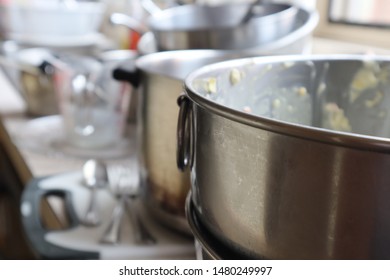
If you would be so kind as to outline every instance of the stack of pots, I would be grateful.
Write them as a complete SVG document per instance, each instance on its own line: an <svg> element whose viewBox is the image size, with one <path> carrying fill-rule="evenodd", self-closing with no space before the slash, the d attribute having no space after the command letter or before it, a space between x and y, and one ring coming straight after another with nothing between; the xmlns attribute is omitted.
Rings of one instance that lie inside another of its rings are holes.
<svg viewBox="0 0 390 280"><path fill-rule="evenodd" d="M390 167L390 117L389 113L390 91L390 57L351 55L301 56L273 56L231 60L202 67L191 73L185 80L185 94L180 100L181 111L178 129L179 143L178 166L184 170L191 172L191 194L187 208L192 228L206 252L212 252L211 256L218 257L218 249L214 244L221 244L225 250L243 258L288 259L390 259L390 253L390 186L390 177L387 171ZM218 243L207 241L218 239Z"/></svg>
<svg viewBox="0 0 390 280"><path fill-rule="evenodd" d="M201 49L160 51L156 46L155 38L148 33L143 36L138 46L143 55L136 60L135 68L127 69L126 63L116 69L113 74L117 80L128 81L137 89L138 107L137 130L138 156L141 169L142 199L147 208L158 221L175 230L193 236L185 214L185 200L191 185L189 172L181 172L178 168L176 162L176 133L179 110L177 100L183 89L184 80L189 73L207 64L238 58L279 53L301 53L306 51L306 43L318 21L318 16L316 12L309 12L302 9L298 9L292 33L271 43L253 48L234 50L212 50Z"/></svg>

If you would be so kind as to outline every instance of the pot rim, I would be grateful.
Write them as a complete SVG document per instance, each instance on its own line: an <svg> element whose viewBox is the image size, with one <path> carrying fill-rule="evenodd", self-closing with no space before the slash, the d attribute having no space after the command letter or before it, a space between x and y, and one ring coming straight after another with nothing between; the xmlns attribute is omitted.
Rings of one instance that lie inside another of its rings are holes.
<svg viewBox="0 0 390 280"><path fill-rule="evenodd" d="M280 48L284 48L293 43L298 42L306 37L310 38L310 34L314 29L317 25L319 21L319 16L318 12L314 10L312 11L305 10L303 7L298 8L297 16L296 20L298 21L295 28L288 34L276 40L256 46L243 49L245 53L256 55L262 55L277 54L274 52L278 52ZM137 48L140 53L146 55L156 53L158 52L157 47L156 39L153 32L149 31L144 34L141 38ZM219 50L227 52L238 52L237 49L226 50L220 49ZM149 50L148 45L152 45Z"/></svg>
<svg viewBox="0 0 390 280"><path fill-rule="evenodd" d="M186 64L183 63L194 63L199 60L214 59L228 57L230 56L232 58L235 54L237 58L239 54L229 51L225 50L207 49L190 49L186 50L176 50L152 53L144 55L138 58L135 63L137 68L146 73L151 74L159 75L163 77L166 77L180 81L184 81L184 80L189 73L185 73L182 71L178 74L179 71L166 71L170 69L162 66L167 64L175 66L179 65L180 62L182 66ZM208 63L202 64L207 65Z"/></svg>
<svg viewBox="0 0 390 280"><path fill-rule="evenodd" d="M191 4L173 7L163 10L151 15L148 19L148 23L152 32L170 32L168 33L177 32L202 32L209 31L207 32L236 29L239 25L213 26L189 27L173 27L171 26L167 27L163 24L164 22L171 23L176 22L177 18L188 15L189 11L192 17L195 12L203 12L206 10L215 10L217 11L223 9L235 9L243 7L250 7L250 4L246 3L227 3L216 6L210 5L205 5ZM275 24L295 16L298 10L296 6L284 3L266 3L265 5L280 9L274 13L271 13L251 20L250 22L243 24L243 26L247 26L255 24L260 24L264 25L271 24Z"/></svg>
<svg viewBox="0 0 390 280"><path fill-rule="evenodd" d="M200 68L190 73L184 81L184 91L186 95L192 102L206 110L233 121L257 128L285 135L327 143L333 145L377 151L390 151L390 138L338 131L328 129L302 125L273 119L240 111L220 104L204 97L197 93L191 82L201 75L204 75L213 71L222 71L245 65L254 64L277 63L295 62L304 61L368 61L372 60L377 61L390 62L390 56L380 55L346 54L333 54L329 55L319 54L312 54L310 55L283 55L263 57L242 58L210 64Z"/></svg>

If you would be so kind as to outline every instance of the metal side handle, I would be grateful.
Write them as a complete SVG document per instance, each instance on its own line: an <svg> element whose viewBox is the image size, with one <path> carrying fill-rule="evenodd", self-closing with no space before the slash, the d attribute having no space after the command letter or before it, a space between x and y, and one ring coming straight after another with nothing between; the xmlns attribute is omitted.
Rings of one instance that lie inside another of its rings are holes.
<svg viewBox="0 0 390 280"><path fill-rule="evenodd" d="M177 130L177 150L176 154L177 166L181 171L185 171L187 168L192 166L193 158L193 150L194 144L193 131L194 127L193 120L192 105L190 100L185 94L181 94L178 98L177 102L180 107L178 119Z"/></svg>

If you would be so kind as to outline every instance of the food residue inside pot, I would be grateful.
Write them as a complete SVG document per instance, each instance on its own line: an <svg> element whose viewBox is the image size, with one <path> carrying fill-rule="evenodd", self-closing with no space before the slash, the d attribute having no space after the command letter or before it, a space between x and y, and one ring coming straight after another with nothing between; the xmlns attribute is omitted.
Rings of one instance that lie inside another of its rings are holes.
<svg viewBox="0 0 390 280"><path fill-rule="evenodd" d="M229 79L231 84L231 85L235 85L241 81L242 75L242 73L237 69L235 68L230 71Z"/></svg>
<svg viewBox="0 0 390 280"><path fill-rule="evenodd" d="M367 61L363 65L356 73L352 79L349 91L349 103L353 103L361 97L363 93L367 92L369 90L378 88L379 84L386 81L387 78L383 79L384 73L381 69L379 64L375 62ZM376 94L375 100L379 102L380 96ZM368 107L373 103L368 102ZM377 104L377 102L373 102Z"/></svg>
<svg viewBox="0 0 390 280"><path fill-rule="evenodd" d="M205 84L205 88L206 92L211 94L212 93L216 93L217 91L217 79L215 77L211 77L207 79Z"/></svg>
<svg viewBox="0 0 390 280"><path fill-rule="evenodd" d="M324 108L323 115L323 127L328 129L346 132L350 132L352 131L350 123L348 119L345 115L343 109L340 108L337 104L333 103L326 103Z"/></svg>
<svg viewBox="0 0 390 280"><path fill-rule="evenodd" d="M308 93L306 88L304 87L298 87L296 91L297 91L297 94L301 97L305 97Z"/></svg>
<svg viewBox="0 0 390 280"><path fill-rule="evenodd" d="M273 100L272 105L273 109L277 109L281 106L281 102L280 99L277 98Z"/></svg>
<svg viewBox="0 0 390 280"><path fill-rule="evenodd" d="M248 113L252 113L252 111L251 107L247 106L244 106L243 109L244 112Z"/></svg>
<svg viewBox="0 0 390 280"><path fill-rule="evenodd" d="M375 96L371 99L365 100L365 106L368 108L372 108L377 105L383 100L384 94L382 91L376 91Z"/></svg>

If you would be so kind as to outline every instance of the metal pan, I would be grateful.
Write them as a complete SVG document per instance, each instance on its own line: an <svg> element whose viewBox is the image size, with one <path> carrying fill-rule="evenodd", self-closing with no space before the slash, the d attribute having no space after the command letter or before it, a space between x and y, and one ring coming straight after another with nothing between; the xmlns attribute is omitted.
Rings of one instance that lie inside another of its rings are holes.
<svg viewBox="0 0 390 280"><path fill-rule="evenodd" d="M145 27L128 16L121 14L114 13L111 17L112 23L125 25L134 30L143 34L146 30L150 30L154 35L156 39L158 50L201 49L238 49L252 47L271 42L288 34L293 29L295 19L298 9L292 5L286 4L271 4L269 3L256 6L248 4L226 4L215 6L200 5L194 4L175 7L163 10L150 16ZM243 21L249 9L252 9L253 15L249 20Z"/></svg>
<svg viewBox="0 0 390 280"><path fill-rule="evenodd" d="M278 54L306 53L310 46L311 35L319 20L319 14L315 11L309 11L299 7L291 32L286 35L271 42L266 43L253 47L242 49L239 50L247 53L262 54L269 54L273 55ZM159 51L155 35L149 31L142 36L139 41L137 47L138 52L142 55L153 53ZM234 52L238 50L229 50Z"/></svg>

